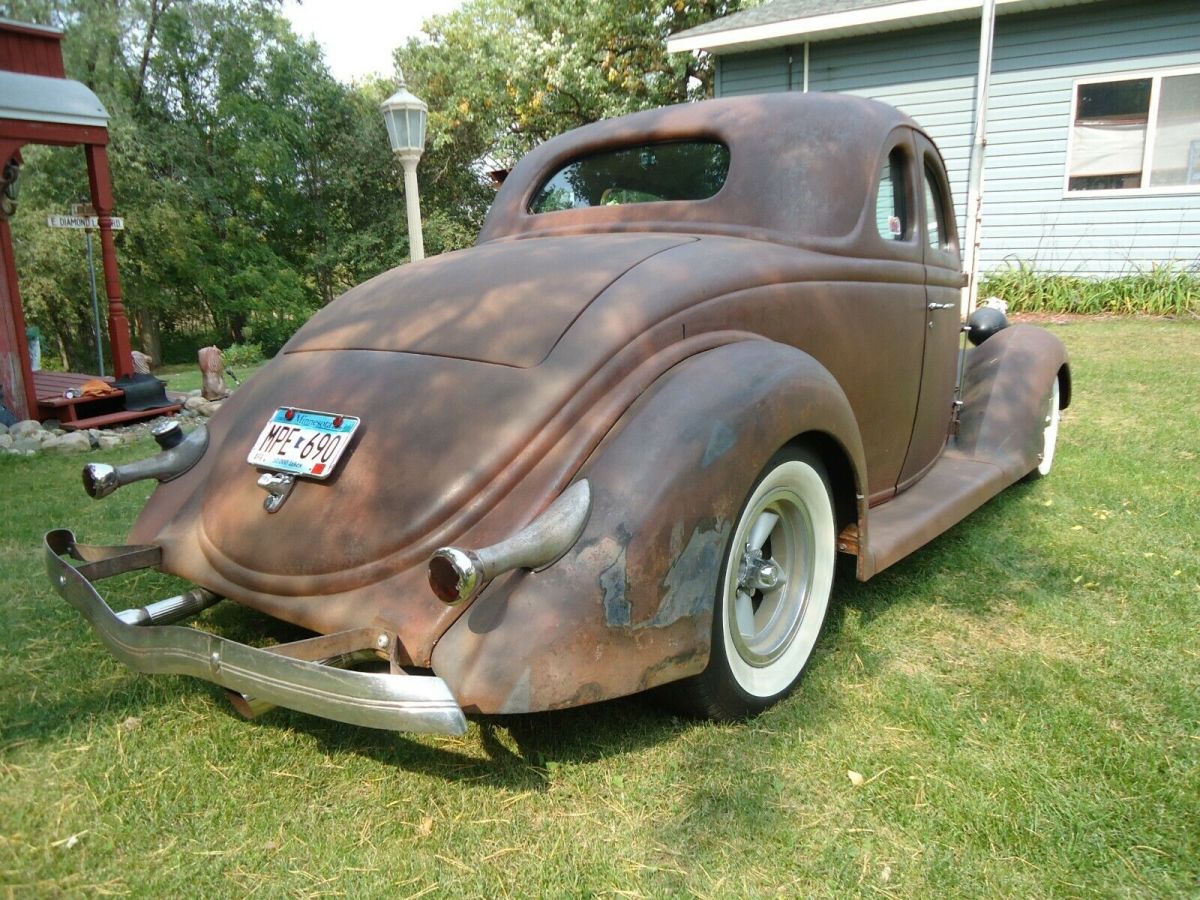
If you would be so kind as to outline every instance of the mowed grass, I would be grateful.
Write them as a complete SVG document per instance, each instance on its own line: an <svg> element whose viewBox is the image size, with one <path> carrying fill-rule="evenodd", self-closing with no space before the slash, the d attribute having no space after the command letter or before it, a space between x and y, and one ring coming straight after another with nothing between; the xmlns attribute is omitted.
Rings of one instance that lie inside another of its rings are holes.
<svg viewBox="0 0 1200 900"><path fill-rule="evenodd" d="M1196 542L1200 531L1200 324L1107 319L1054 327L1072 353L1075 389L1051 478L1014 487L927 547L863 586L843 578L811 669L791 699L746 725L684 721L638 698L555 714L474 720L463 739L401 735L351 728L280 710L252 724L237 718L213 686L182 677L138 677L110 659L75 612L49 590L39 558L41 532L70 524L85 542L119 542L149 489L138 484L96 504L78 488L79 458L0 459L4 490L0 574L5 619L0 634L0 885L19 897L80 894L393 897L575 895L664 896L1195 896L1200 888L1200 574ZM116 586L113 604L173 592L171 579L143 575ZM264 632L265 620L237 608L208 615L245 639ZM153 450L150 442L102 456L129 459Z"/></svg>
<svg viewBox="0 0 1200 900"><path fill-rule="evenodd" d="M202 377L197 363L175 364L162 366L155 368L155 375L165 382L168 390L184 393L202 388ZM244 382L262 366L264 362L256 362L249 365L227 366L240 381ZM227 388L236 389L237 382L226 373L225 377Z"/></svg>

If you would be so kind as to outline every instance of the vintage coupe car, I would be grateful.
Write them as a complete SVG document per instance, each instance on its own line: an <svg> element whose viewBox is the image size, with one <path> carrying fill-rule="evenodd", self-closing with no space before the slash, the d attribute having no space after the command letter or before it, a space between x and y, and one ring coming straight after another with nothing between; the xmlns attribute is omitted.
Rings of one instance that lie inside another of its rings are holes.
<svg viewBox="0 0 1200 900"><path fill-rule="evenodd" d="M66 529L46 535L49 576L117 657L139 671L188 673L224 686L248 716L275 705L381 729L462 733L466 713L516 713L574 706L661 687L697 713L729 719L762 710L791 691L810 657L826 612L838 554L854 557L857 577L866 580L935 537L1013 482L1050 471L1060 408L1068 406L1071 382L1064 346L1038 327L977 324L982 343L962 350L962 266L944 161L920 126L890 106L847 96L787 94L711 101L636 114L583 127L539 146L518 165L501 189L475 247L391 270L346 293L303 326L277 357L190 435L166 428L159 456L125 466L88 465L84 484L95 497L142 477L160 481L123 548L84 546ZM311 639L259 649L172 622L191 616L224 597L317 633ZM181 596L114 614L92 583L113 574L152 566L198 585Z"/></svg>

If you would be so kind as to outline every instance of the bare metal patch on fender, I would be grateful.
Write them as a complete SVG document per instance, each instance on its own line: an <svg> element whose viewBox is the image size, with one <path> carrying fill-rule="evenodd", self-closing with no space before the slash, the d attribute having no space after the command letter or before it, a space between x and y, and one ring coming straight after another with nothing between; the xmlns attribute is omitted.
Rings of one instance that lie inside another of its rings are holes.
<svg viewBox="0 0 1200 900"><path fill-rule="evenodd" d="M656 615L641 627L667 627L686 617L694 617L710 611L715 596L727 537L730 530L730 522L709 522L696 526L683 552L676 559L662 582L666 591Z"/></svg>

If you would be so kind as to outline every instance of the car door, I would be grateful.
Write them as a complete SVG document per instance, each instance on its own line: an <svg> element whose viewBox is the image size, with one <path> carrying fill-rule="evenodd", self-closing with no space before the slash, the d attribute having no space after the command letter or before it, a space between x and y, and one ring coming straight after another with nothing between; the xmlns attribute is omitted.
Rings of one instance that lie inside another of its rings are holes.
<svg viewBox="0 0 1200 900"><path fill-rule="evenodd" d="M868 470L868 500L873 504L887 501L895 492L910 441L919 392L924 335L925 282L917 157L911 129L897 128L880 149L873 190L868 193L859 253L843 260L848 277L821 288L830 303L828 316L817 316L810 305L798 326L795 344L821 360L844 388L859 424Z"/></svg>
<svg viewBox="0 0 1200 900"><path fill-rule="evenodd" d="M919 395L911 440L896 490L903 490L921 477L938 458L948 438L952 419L962 327L960 304L962 279L957 232L945 170L939 154L930 141L919 133L914 135L919 164L921 240L925 269L924 347Z"/></svg>

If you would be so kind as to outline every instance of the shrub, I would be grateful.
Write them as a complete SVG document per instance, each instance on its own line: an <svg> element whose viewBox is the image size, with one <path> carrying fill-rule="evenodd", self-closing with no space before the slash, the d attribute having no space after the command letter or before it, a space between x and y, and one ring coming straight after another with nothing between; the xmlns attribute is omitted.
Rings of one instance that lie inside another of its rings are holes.
<svg viewBox="0 0 1200 900"><path fill-rule="evenodd" d="M1155 265L1148 271L1137 270L1111 279L1096 279L1037 271L1028 263L1018 263L985 275L980 284L979 297L998 296L1007 301L1011 312L1033 312L1099 314L1200 315L1200 273L1171 264Z"/></svg>
<svg viewBox="0 0 1200 900"><path fill-rule="evenodd" d="M257 365L263 361L264 355L261 345L256 343L247 342L245 343L234 343L222 351L226 365L230 367L248 367Z"/></svg>

